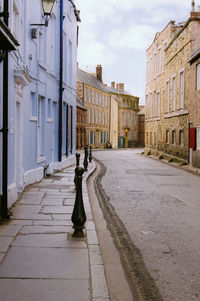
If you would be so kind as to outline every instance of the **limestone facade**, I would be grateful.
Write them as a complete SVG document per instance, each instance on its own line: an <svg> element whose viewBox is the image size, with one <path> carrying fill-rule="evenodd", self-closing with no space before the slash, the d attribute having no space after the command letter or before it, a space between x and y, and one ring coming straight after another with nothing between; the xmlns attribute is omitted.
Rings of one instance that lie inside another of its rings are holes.
<svg viewBox="0 0 200 301"><path fill-rule="evenodd" d="M130 94L126 91L124 89L124 83L120 83L116 84L116 87L114 82L112 82L111 87L107 87L111 95L119 97L118 98L118 146L119 148L123 147L128 148L126 147L131 146L138 143L138 120L139 102L139 98Z"/></svg>
<svg viewBox="0 0 200 301"><path fill-rule="evenodd" d="M87 110L86 117L86 144L90 145L94 148L105 148L108 141L109 143L109 136L110 114L110 96L108 92L102 82L102 76L101 72L102 70L100 65L97 65L97 71L96 76L79 69L78 71L77 86L77 96L82 102L84 106Z"/></svg>
<svg viewBox="0 0 200 301"><path fill-rule="evenodd" d="M197 99L198 92L195 86L196 70L195 66L198 62L192 65L190 60L191 56L199 47L200 20L198 19L200 13L192 12L189 19L184 23L177 25L172 21L164 28L162 32L156 34L155 38L152 44L147 50L147 68L146 91L145 142L145 150L157 153L161 152L190 161L189 130L191 124L195 125L199 124L197 109Z"/></svg>

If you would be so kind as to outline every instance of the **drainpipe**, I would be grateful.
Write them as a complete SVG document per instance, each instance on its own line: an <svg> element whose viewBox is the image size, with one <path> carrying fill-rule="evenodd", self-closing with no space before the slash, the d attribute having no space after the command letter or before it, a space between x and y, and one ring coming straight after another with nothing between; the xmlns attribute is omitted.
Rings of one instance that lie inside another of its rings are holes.
<svg viewBox="0 0 200 301"><path fill-rule="evenodd" d="M8 209L8 193L7 189L8 185L8 51L6 51L6 53L5 57L3 61L3 127L1 131L2 131L3 137L2 142L3 146L2 159L2 192L0 208L1 212L0 212L2 220L3 219L7 219L9 218ZM8 0L4 0L4 22L8 27L8 19L9 15L8 10Z"/></svg>
<svg viewBox="0 0 200 301"><path fill-rule="evenodd" d="M59 132L58 151L58 161L61 162L62 160L62 108L63 100L62 102L63 84L63 0L60 0L60 71L59 90Z"/></svg>

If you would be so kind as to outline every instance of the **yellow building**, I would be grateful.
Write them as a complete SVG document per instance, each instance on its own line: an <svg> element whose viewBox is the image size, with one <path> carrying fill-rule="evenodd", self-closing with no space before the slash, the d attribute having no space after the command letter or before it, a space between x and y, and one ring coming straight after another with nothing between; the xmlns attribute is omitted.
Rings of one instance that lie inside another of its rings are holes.
<svg viewBox="0 0 200 301"><path fill-rule="evenodd" d="M118 112L119 100L119 96L115 95L111 95L110 110L110 142L112 146L113 149L117 149L118 147Z"/></svg>
<svg viewBox="0 0 200 301"><path fill-rule="evenodd" d="M95 148L104 148L107 146L106 143L109 142L109 136L110 114L110 95L105 87L102 82L102 69L99 64L96 69L96 74L91 74L79 69L78 68L77 81L77 96L82 102L84 106L87 110L86 127L86 137L87 144L91 145Z"/></svg>
<svg viewBox="0 0 200 301"><path fill-rule="evenodd" d="M134 96L125 91L124 87L124 83L117 83L115 86L115 82L111 82L111 87L107 87L111 95L117 98L118 104L118 146L119 148L133 146L138 144L138 121L139 101L139 97ZM111 114L112 116L112 111Z"/></svg>

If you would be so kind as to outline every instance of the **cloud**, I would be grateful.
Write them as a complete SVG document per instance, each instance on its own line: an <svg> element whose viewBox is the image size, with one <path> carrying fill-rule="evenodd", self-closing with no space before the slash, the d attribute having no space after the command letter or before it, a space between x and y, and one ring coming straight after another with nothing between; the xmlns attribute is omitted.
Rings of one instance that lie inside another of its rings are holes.
<svg viewBox="0 0 200 301"><path fill-rule="evenodd" d="M80 67L84 65L95 66L98 64L102 64L104 66L108 66L112 64L114 60L114 58L113 54L108 51L107 47L103 44L94 40L87 41L87 43L83 44L82 43L82 47L78 49L78 60L80 63Z"/></svg>
<svg viewBox="0 0 200 301"><path fill-rule="evenodd" d="M150 43L151 43L153 38L155 35L155 30L152 26L148 25L144 25L132 24L130 27L125 30L124 29L120 30L116 30L112 32L111 32L109 40L109 45L114 48L116 47L129 49L139 50L142 49L146 49Z"/></svg>

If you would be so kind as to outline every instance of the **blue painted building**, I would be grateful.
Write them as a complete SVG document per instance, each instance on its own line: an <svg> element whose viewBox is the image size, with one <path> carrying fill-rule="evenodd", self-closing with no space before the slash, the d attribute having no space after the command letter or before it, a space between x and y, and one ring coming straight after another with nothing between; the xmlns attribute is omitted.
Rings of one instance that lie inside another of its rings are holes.
<svg viewBox="0 0 200 301"><path fill-rule="evenodd" d="M76 86L77 54L77 38L79 14L72 0L64 0L56 1L48 21L48 26L40 25L45 23L41 0L28 1L24 0L9 0L9 29L20 45L16 50L9 53L8 58L8 168L8 202L9 206L16 200L18 192L22 191L26 186L42 179L45 173L50 174L74 163L76 144ZM0 127L1 129L4 111L3 104L3 91L2 87L3 77L3 60L0 64ZM5 146L2 141L2 134L0 133L0 192L2 196L2 180L3 176L2 167L2 151ZM4 0L0 0L0 12L4 10Z"/></svg>

